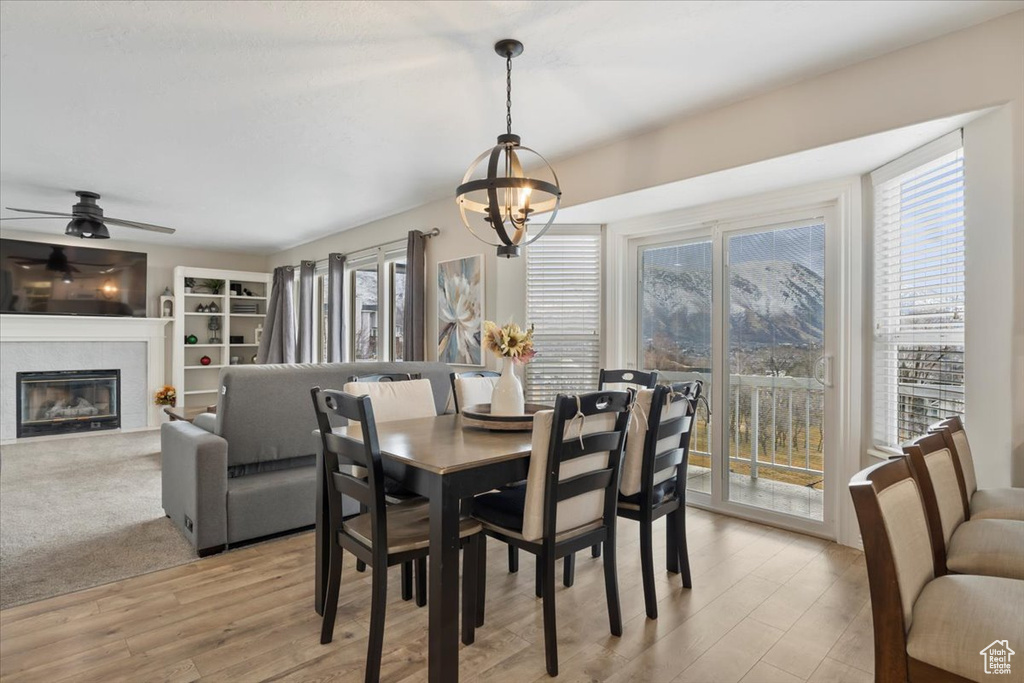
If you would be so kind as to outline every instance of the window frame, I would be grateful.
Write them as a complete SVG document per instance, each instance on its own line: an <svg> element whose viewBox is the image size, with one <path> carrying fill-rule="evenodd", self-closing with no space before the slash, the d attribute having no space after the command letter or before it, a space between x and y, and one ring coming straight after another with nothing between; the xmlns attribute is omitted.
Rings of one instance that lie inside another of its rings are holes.
<svg viewBox="0 0 1024 683"><path fill-rule="evenodd" d="M871 242L870 250L871 256L870 266L865 294L872 308L873 325L866 332L868 373L870 388L869 392L872 408L864 412L869 425L865 433L873 452L889 455L899 453L899 362L894 362L898 377L890 381L897 390L896 424L879 425L880 413L883 409L878 407L881 379L877 356L883 343L898 355L899 338L916 332L897 331L880 334L875 328L881 314L878 307L880 265L878 261L881 228L877 208L882 186L907 174L915 171L957 151L961 153L961 189L964 214L961 226L962 259L964 264L960 295L964 303L959 332L935 331L933 340L918 340L917 345L945 345L959 346L961 350L961 382L962 408L959 416L965 419L968 411L966 360L967 275L966 270L967 234L966 202L967 182L964 172L966 155L962 129L958 129L882 166L870 173L868 186L869 204L872 208L872 217L867 227ZM892 338L887 343L879 338L886 335ZM887 434L887 438L879 438L882 430ZM902 316L897 315L897 325Z"/></svg>

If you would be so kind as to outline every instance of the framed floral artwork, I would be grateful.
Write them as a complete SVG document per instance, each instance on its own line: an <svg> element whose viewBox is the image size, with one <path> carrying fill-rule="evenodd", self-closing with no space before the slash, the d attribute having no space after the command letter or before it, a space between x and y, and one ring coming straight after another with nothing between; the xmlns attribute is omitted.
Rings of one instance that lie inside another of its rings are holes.
<svg viewBox="0 0 1024 683"><path fill-rule="evenodd" d="M482 329L484 310L484 294L483 255L476 255L437 263L438 339L438 361L451 364L480 366L484 364L481 346Z"/></svg>

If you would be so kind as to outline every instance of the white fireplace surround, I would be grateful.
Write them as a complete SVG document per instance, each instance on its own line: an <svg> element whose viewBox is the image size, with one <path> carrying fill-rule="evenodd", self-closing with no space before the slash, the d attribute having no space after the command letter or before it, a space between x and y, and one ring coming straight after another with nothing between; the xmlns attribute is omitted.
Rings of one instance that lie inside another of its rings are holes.
<svg viewBox="0 0 1024 683"><path fill-rule="evenodd" d="M16 415L15 410L16 372L79 369L67 366L68 344L81 344L83 360L95 357L96 343L104 343L126 351L106 355L103 369L122 369L122 429L157 427L161 421L161 408L152 404L152 395L163 385L165 364L165 327L171 319L82 316L55 316L3 314L0 319L0 404L4 407L0 432L0 442L7 443L15 440ZM52 367L46 367L37 350L51 344L55 345ZM133 348L144 351L141 355L129 352ZM17 352L27 348L35 352L31 354ZM29 361L33 367L17 367Z"/></svg>

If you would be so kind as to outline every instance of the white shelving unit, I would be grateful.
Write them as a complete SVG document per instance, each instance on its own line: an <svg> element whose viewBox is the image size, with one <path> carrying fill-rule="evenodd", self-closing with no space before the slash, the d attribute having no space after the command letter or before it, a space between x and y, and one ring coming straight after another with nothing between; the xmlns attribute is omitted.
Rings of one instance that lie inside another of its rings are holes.
<svg viewBox="0 0 1024 683"><path fill-rule="evenodd" d="M255 338L255 330L264 320L272 275L265 273L222 270L179 266L174 269L174 310L172 371L173 385L178 389L178 407L197 408L216 403L220 370L230 365L232 357L236 357L238 364L251 364L258 347ZM225 282L219 294L207 293L203 285L206 280L219 280ZM220 310L214 313L196 311L199 306L207 307L213 302ZM237 295L232 292L232 285L251 291L253 296ZM196 284L191 294L185 292L185 278L193 279ZM231 336L241 336L243 342L231 344ZM190 345L186 340L192 334L198 342ZM211 320L216 320L217 330L210 329ZM209 357L209 365L202 364L202 357ZM219 343L209 343L215 334ZM232 312L240 307L244 307L245 312Z"/></svg>

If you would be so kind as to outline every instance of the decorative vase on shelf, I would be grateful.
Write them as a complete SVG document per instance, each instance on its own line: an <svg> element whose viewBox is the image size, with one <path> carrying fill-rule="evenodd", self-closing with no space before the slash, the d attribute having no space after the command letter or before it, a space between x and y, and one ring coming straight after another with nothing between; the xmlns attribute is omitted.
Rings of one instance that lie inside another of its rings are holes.
<svg viewBox="0 0 1024 683"><path fill-rule="evenodd" d="M522 384L514 372L514 359L506 357L503 361L503 367L501 375L494 387L491 400L491 415L525 415L525 404Z"/></svg>

